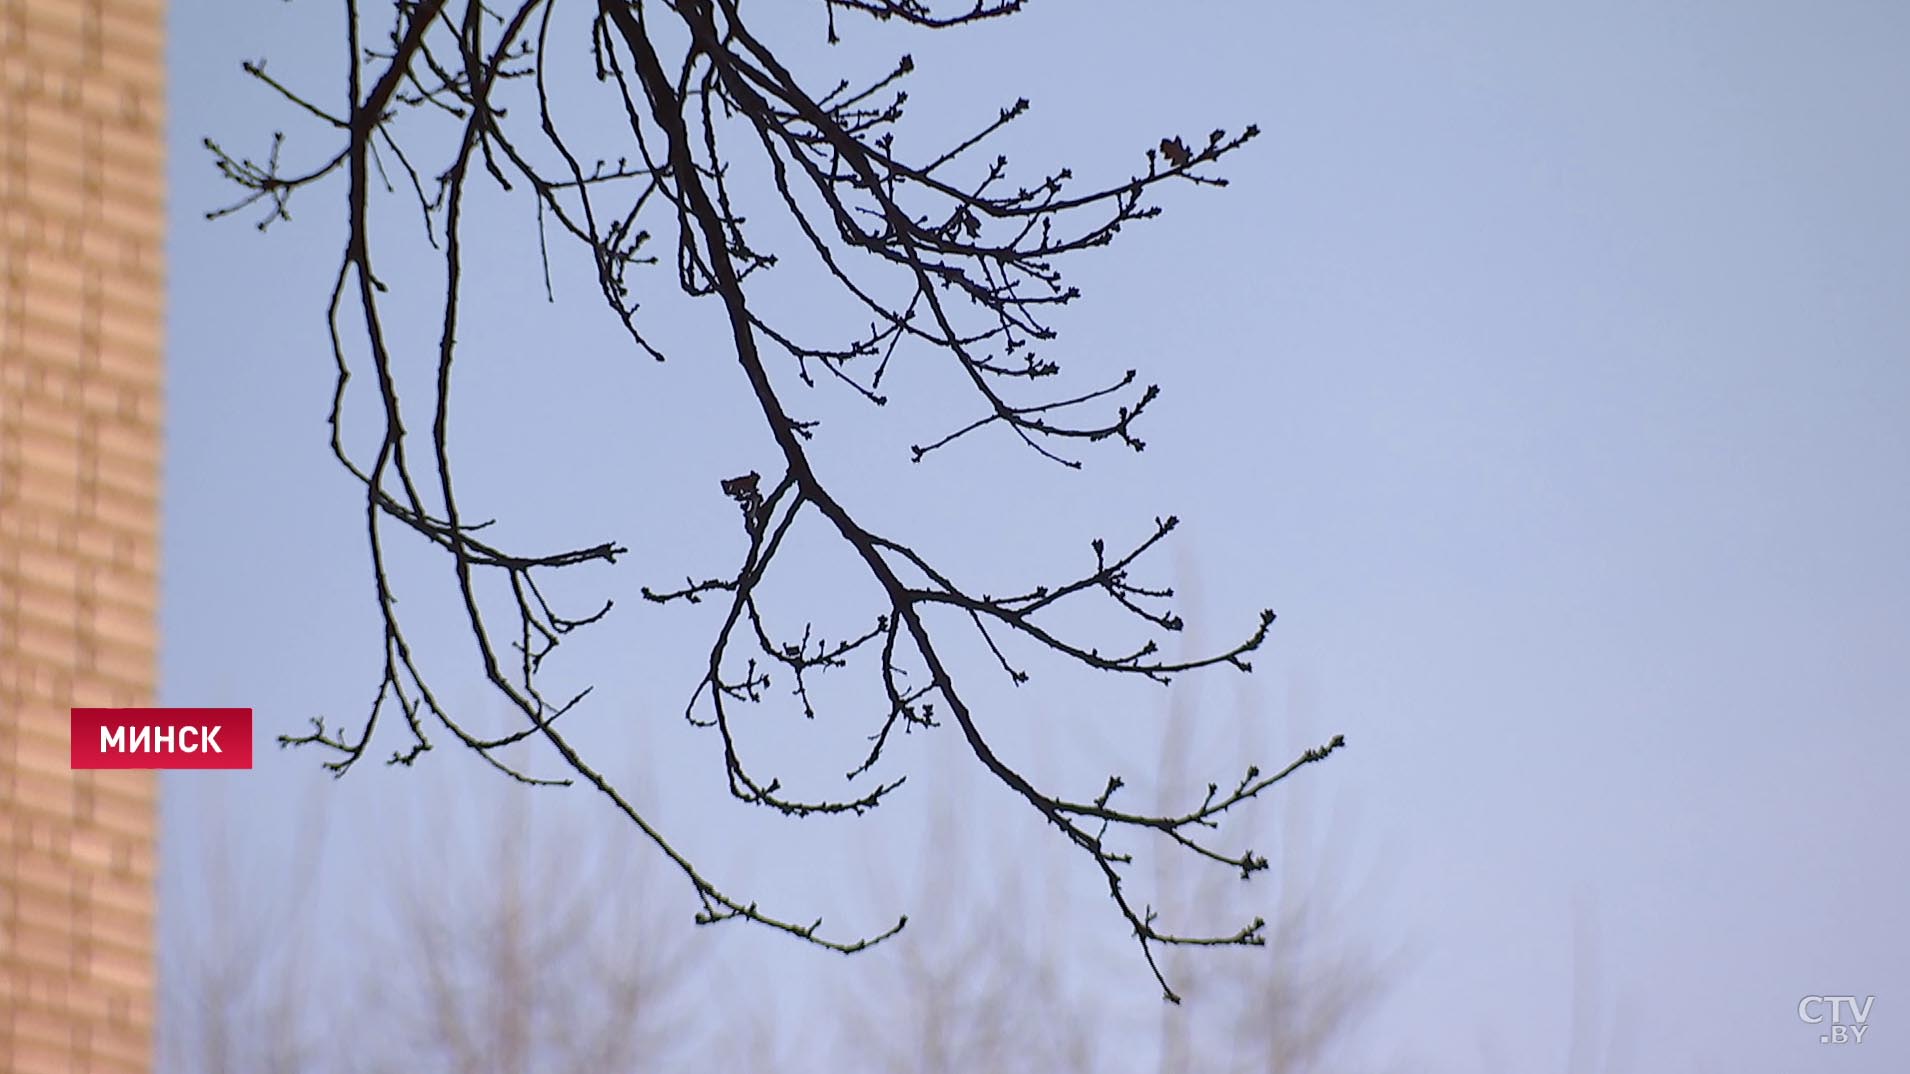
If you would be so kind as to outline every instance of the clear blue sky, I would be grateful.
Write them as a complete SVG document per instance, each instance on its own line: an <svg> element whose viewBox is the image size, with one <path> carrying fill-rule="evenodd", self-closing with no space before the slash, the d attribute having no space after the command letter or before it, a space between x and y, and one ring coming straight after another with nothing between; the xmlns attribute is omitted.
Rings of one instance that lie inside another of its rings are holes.
<svg viewBox="0 0 1910 1074"><path fill-rule="evenodd" d="M1885 3L1544 6L1049 4L962 37L917 45L919 122L985 118L1019 94L1036 105L1010 144L1029 170L1065 161L1085 175L1127 171L1160 136L1256 123L1267 133L1230 168L1230 190L1170 192L1165 215L1075 267L1087 296L1062 321L1061 351L1082 371L1139 367L1167 390L1139 458L1109 449L1076 476L987 445L911 468L898 419L827 402L833 428L868 433L831 449L845 486L975 569L1015 580L1023 546L1051 565L1170 511L1188 520L1181 558L1159 568L1198 581L1212 638L1266 604L1281 614L1257 696L1275 757L1338 730L1353 744L1287 799L1331 821L1372 905L1344 923L1349 943L1407 951L1346 1061L1419 1070L1895 1071L1910 1067L1910 898L1903 831L1910 796L1910 66L1910 8ZM341 42L334 6L175 2L172 21L171 248L163 692L166 703L254 705L263 736L361 712L375 684L376 641L357 492L329 461L323 421L332 382L321 307L339 253L341 189L330 187L269 236L200 215L227 199L199 140L254 154L283 126L291 154L330 145L238 72L239 60L270 55L274 74L335 93ZM698 408L739 386L721 348L661 367L623 352L589 296L544 308L534 262L522 259L473 285L496 318L469 342L475 492L496 512L541 511L530 540L624 540L645 557L607 582L618 594L712 569L703 527L733 525L715 483L768 457L745 423ZM934 777L955 735L911 739L895 761L931 772L870 840L837 824L805 836L725 801L716 746L675 719L693 679L695 620L628 601L564 671L601 684L592 737L649 769L648 800L721 875L790 911L872 928L909 901L871 896L871 874L916 875L910 832L961 786L964 824L1047 855L1067 850L988 786ZM282 863L313 757L263 750L254 774L167 777L162 942L177 942L214 815L239 854ZM1118 760L1144 768L1158 695L1001 692L988 716L1011 744L1090 787ZM436 785L363 770L338 787L322 901L370 913L376 828ZM736 1003L853 987L859 962L743 936L716 943ZM1877 995L1863 1045L1829 1048L1796 1015L1804 995ZM1116 946L1083 974L1117 1006L1156 1017L1145 970ZM1062 899L1085 932L1121 928L1077 860ZM1572 1058L1574 1007L1592 1011L1607 1063ZM904 46L849 19L871 69ZM576 434L535 470L526 428ZM988 889L1020 865L982 858L965 879ZM790 27L793 49L824 71L815 25ZM534 221L520 205L499 241L527 251ZM256 874L245 897L280 898L284 870ZM475 681L449 693L486 705ZM1230 719L1224 688L1206 718Z"/></svg>

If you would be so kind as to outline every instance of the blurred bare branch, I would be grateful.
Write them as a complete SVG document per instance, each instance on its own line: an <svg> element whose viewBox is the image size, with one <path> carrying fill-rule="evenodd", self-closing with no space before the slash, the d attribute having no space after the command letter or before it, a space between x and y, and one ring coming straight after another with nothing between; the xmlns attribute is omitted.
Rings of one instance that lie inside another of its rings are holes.
<svg viewBox="0 0 1910 1074"><path fill-rule="evenodd" d="M331 1071L394 1074L428 1070L470 1074L595 1074L658 1069L696 1047L704 1030L690 1001L702 977L691 956L696 938L668 922L677 912L651 870L632 866L607 834L552 810L548 792L492 781L428 799L440 805L384 830L387 878L358 866L354 886L396 895L391 904L372 899L353 903L346 928L311 905L314 875L288 875L292 914L277 913L258 894L278 886L239 884L223 828L244 811L209 810L206 887L213 914L168 938L161 1070L182 1074ZM317 843L300 843L298 859L316 874ZM173 867L192 870L199 862L178 854ZM335 811L307 806L306 818L329 817Z"/></svg>
<svg viewBox="0 0 1910 1074"><path fill-rule="evenodd" d="M1098 1005L1069 992L1061 976L1066 920L1029 910L1038 890L1055 883L1055 859L1005 853L999 834L985 844L948 796L943 797L929 821L912 900L923 920L939 926L897 941L861 980L863 1001L841 1006L831 1069L889 1074L959 1074L971 1071L1042 1074L1103 1070ZM996 860L1027 860L1030 867L994 872L984 867Z"/></svg>
<svg viewBox="0 0 1910 1074"><path fill-rule="evenodd" d="M214 779L201 784L194 799L198 807L192 823L168 822L173 831L191 832L191 844L168 841L168 871L189 880L168 885L174 901L164 910L171 923L161 943L157 1069L184 1074L294 1074L311 1068L324 1034L303 1015L304 986L313 971L310 946L315 878L323 870L328 822L310 787L306 789L288 862L271 864L237 859L236 849L247 841L234 829L249 817L248 811L227 809L228 782ZM283 888L249 882L262 873L286 878ZM168 813L180 808L176 796L169 796Z"/></svg>
<svg viewBox="0 0 1910 1074"><path fill-rule="evenodd" d="M377 1027L385 1048L355 1052L365 1074L395 1074L426 1069L468 1074L586 1074L657 1069L695 1042L699 1027L692 1022L693 940L668 920L683 908L670 905L653 871L631 866L610 832L592 831L588 816L551 814L552 799L533 788L494 784L486 792L495 803L481 830L469 831L469 814L446 811L412 833L396 868L402 876L382 966L358 982L364 1005L355 1023ZM468 803L472 793L447 796Z"/></svg>

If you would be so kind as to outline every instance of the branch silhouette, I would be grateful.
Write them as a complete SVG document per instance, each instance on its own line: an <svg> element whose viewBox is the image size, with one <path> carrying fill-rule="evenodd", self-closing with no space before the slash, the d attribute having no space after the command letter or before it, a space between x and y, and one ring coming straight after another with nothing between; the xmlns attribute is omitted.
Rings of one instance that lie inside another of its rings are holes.
<svg viewBox="0 0 1910 1074"><path fill-rule="evenodd" d="M986 644L997 670L1019 685L1035 661L1159 682L1209 666L1248 671L1275 618L1269 610L1233 644L1192 660L1162 657L1160 637L1182 630L1171 588L1146 586L1134 574L1178 524L1164 516L1119 552L1097 538L1080 573L1002 598L952 576L901 533L883 531L810 453L817 423L793 416L788 393L835 383L860 405L886 406L892 358L944 362L962 388L910 452L917 463L984 434L1004 435L1041 461L1078 469L1077 450L1103 441L1143 450L1136 424L1159 394L1133 370L1072 386L1045 348L1056 336L1045 315L1079 296L1056 265L1159 213L1151 199L1167 185L1225 186L1215 167L1257 135L1257 128L1160 139L1125 177L1090 186L1064 168L1024 181L981 148L1030 109L1018 98L976 129L923 153L903 152L898 137L913 60L904 54L883 77L814 92L757 33L736 0L597 0L583 24L595 89L622 116L620 129L559 120L552 83L573 38L552 0L493 10L470 0L401 0L376 45L361 0L346 0L347 101L330 108L248 63L246 70L342 146L320 151L316 167L286 170L281 135L262 164L206 144L242 196L209 216L262 208L261 229L288 218L295 197L342 171L347 234L327 312L337 380L331 410L331 451L364 490L367 536L384 639L382 673L365 719L281 740L328 749L340 774L362 760L381 720L400 719L410 737L390 761L411 765L441 731L523 782L582 782L604 795L676 866L702 900L699 923L745 919L837 951L854 952L897 933L907 918L869 937L832 938L815 922L774 915L706 878L567 737L559 722L589 695L547 696L537 675L544 659L571 633L604 620L611 602L560 612L546 596L551 573L614 563L629 550L611 539L550 553L502 548L459 503L448 430L464 306L466 203L473 180L530 198L541 230L570 236L588 257L605 304L639 354L670 357L639 312L640 270L673 263L678 290L721 306L729 348L779 456L771 472L713 479L740 508L744 549L728 568L642 594L659 605L718 603L724 611L685 714L720 737L726 783L736 799L793 815L861 813L885 803L907 776L875 777L894 730L953 724L972 759L1054 827L1096 868L1166 998L1177 999L1156 958L1157 946L1262 944L1263 922L1186 933L1169 928L1126 890L1127 836L1149 836L1246 877L1266 867L1265 858L1218 841L1220 818L1344 743L1339 736L1268 775L1252 765L1177 813L1119 808L1116 775L1093 798L1040 787L999 754L975 718L975 669L958 666L949 626L924 614L950 608ZM869 751L844 761L851 790L821 798L793 793L751 756L735 713L773 698L772 678L789 677L803 716L815 717L814 680L858 667L870 678ZM390 541L406 532L436 548L451 570L485 677L522 720L508 735L478 735L447 707L410 642L398 603ZM369 209L380 195L397 195L407 184L444 271L438 345L427 355L400 347L386 328L388 292L373 256L387 247ZM803 571L792 532L843 547L872 596L854 633L826 640L799 606L800 628L785 628L766 581ZM798 256L866 316L836 338L812 339L758 299L759 279ZM1019 0L978 1L946 15L916 0L823 0L830 43L839 41L838 12L942 31L1014 14ZM373 451L354 451L343 434L345 400L368 367L383 429ZM1055 609L1097 601L1130 636L1081 637L1056 625ZM740 206L753 197L781 208L795 238L787 251L760 245ZM550 781L511 763L504 750L530 738L550 744L568 773ZM429 371L430 400L402 399L398 383L418 384Z"/></svg>

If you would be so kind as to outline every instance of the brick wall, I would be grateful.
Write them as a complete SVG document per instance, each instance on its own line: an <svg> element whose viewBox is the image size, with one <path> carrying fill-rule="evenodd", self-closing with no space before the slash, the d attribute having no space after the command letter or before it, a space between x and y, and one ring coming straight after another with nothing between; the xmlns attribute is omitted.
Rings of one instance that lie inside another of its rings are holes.
<svg viewBox="0 0 1910 1074"><path fill-rule="evenodd" d="M142 772L71 772L68 761L67 711L71 706L151 704L154 688L161 382L163 173L163 8L160 0L0 0L0 1072L19 1074L149 1070L152 1050L154 779Z"/></svg>

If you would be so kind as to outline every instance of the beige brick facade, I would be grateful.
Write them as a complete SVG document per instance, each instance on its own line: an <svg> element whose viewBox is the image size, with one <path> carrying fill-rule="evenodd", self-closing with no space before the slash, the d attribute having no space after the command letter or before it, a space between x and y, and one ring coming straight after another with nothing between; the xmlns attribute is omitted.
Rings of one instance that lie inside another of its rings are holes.
<svg viewBox="0 0 1910 1074"><path fill-rule="evenodd" d="M68 709L153 703L155 679L163 284L163 8L161 0L0 0L0 1070L10 1074L146 1071L151 1065L154 1006L153 915L155 784L150 773L70 771Z"/></svg>

